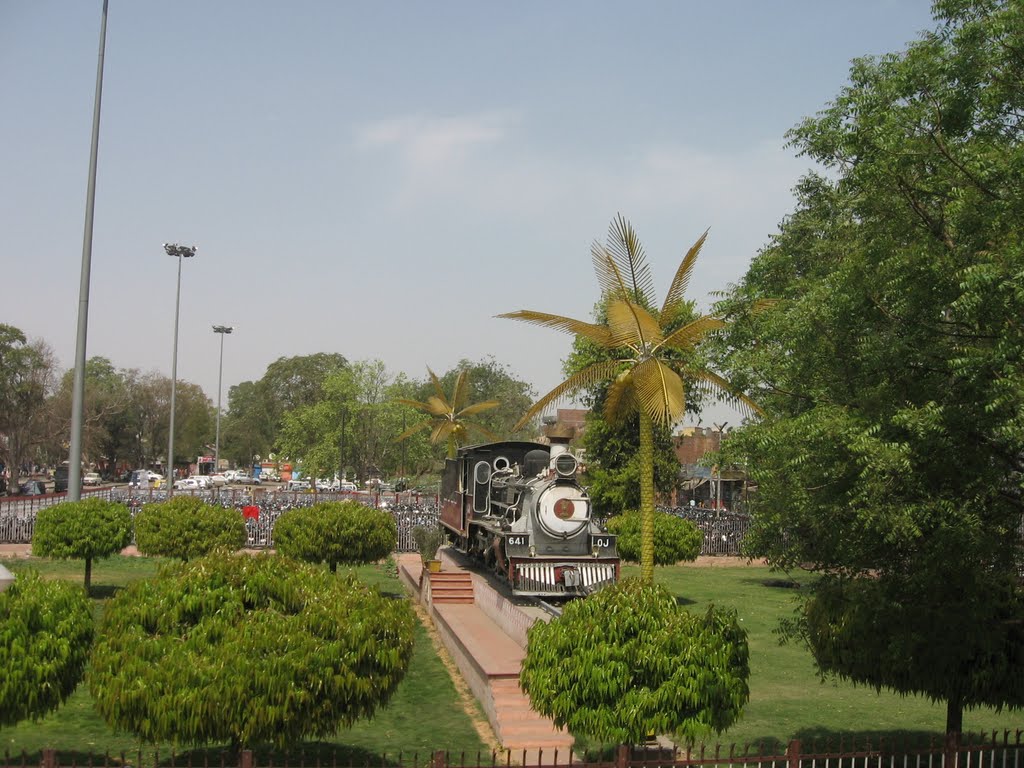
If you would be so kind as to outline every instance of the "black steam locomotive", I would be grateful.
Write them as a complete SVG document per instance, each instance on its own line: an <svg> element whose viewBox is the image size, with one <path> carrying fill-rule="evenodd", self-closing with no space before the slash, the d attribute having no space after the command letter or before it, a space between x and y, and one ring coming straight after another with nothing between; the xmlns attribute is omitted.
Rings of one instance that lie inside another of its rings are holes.
<svg viewBox="0 0 1024 768"><path fill-rule="evenodd" d="M587 492L577 483L578 461L565 444L553 441L552 445L529 442L499 442L459 448L456 458L447 460L441 486L441 522L451 545L489 565L511 585L513 594L555 597L582 596L618 580L620 568L615 536L604 531L591 519L592 509Z"/></svg>

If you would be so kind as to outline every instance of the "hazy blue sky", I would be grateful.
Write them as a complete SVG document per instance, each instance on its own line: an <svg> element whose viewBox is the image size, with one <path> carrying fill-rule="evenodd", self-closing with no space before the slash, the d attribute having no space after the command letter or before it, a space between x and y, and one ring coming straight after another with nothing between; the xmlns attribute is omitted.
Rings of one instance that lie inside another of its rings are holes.
<svg viewBox="0 0 1024 768"><path fill-rule="evenodd" d="M164 241L198 245L198 256L183 265L178 378L199 384L216 402L218 341L211 324L237 326L224 345L224 402L229 385L259 378L277 357L336 351L353 360L377 358L415 378L491 354L542 394L558 382L571 337L493 316L522 307L588 319L598 293L588 252L618 211L630 219L643 240L661 296L682 254L707 226L712 230L689 291L706 307L710 293L736 281L793 206L791 188L809 164L785 147L784 132L825 105L846 82L851 58L901 50L933 23L925 0L758 0L643 2L265 2L258 0L110 0L91 282L88 354L107 356L117 366L170 373L177 261L163 253ZM0 319L52 344L64 366L73 365L101 0L0 0Z"/></svg>

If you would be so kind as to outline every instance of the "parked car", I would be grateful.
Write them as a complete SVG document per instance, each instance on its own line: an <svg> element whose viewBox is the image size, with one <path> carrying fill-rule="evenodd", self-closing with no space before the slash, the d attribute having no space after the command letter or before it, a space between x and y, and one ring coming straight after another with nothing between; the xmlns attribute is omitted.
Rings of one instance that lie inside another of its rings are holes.
<svg viewBox="0 0 1024 768"><path fill-rule="evenodd" d="M83 485L90 486L99 486L102 482L102 478L99 473L93 472L87 472L82 478Z"/></svg>
<svg viewBox="0 0 1024 768"><path fill-rule="evenodd" d="M210 484L213 487L219 487L227 485L229 481L226 475L218 473L213 475L209 476Z"/></svg>
<svg viewBox="0 0 1024 768"><path fill-rule="evenodd" d="M310 490L310 483L306 480L289 480L287 486L287 490L292 491L306 491Z"/></svg>
<svg viewBox="0 0 1024 768"><path fill-rule="evenodd" d="M210 476L204 475L193 475L191 476L198 484L199 488L204 489L209 489L212 485Z"/></svg>
<svg viewBox="0 0 1024 768"><path fill-rule="evenodd" d="M193 477L176 480L174 483L174 488L181 490L200 490L201 487L198 481Z"/></svg>
<svg viewBox="0 0 1024 768"><path fill-rule="evenodd" d="M349 492L354 492L358 490L358 489L355 483L348 481L341 481L338 486L338 491Z"/></svg>

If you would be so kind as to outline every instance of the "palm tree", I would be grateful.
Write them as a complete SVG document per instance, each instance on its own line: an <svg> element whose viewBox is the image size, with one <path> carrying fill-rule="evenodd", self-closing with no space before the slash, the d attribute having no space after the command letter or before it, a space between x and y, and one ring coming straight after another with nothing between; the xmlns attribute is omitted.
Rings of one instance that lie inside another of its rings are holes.
<svg viewBox="0 0 1024 768"><path fill-rule="evenodd" d="M497 435L480 425L464 420L469 416L497 407L500 403L496 400L490 400L466 406L469 389L469 379L468 372L464 370L460 371L456 378L451 399L447 397L436 374L428 366L428 370L435 393L424 402L400 398L395 401L407 405L427 414L428 418L412 426L397 437L395 441L400 441L424 429L432 428L430 442L435 445L443 440L447 441L447 458L455 458L457 446L464 442L471 430L493 440L499 439Z"/></svg>
<svg viewBox="0 0 1024 768"><path fill-rule="evenodd" d="M566 317L525 310L498 315L585 337L610 353L610 358L590 365L570 376L537 402L522 416L517 429L560 398L611 379L604 407L604 418L611 423L619 422L634 411L639 411L641 514L641 578L652 582L654 570L654 423L670 426L685 413L687 384L727 398L756 413L760 409L747 397L735 391L727 381L695 360L694 350L708 334L725 326L724 320L705 314L676 328L680 318L691 306L683 299L698 255L707 237L707 230L687 252L677 270L660 312L655 309L653 283L642 247L632 226L620 214L611 224L606 247L595 242L590 249L607 316L603 323L590 323Z"/></svg>

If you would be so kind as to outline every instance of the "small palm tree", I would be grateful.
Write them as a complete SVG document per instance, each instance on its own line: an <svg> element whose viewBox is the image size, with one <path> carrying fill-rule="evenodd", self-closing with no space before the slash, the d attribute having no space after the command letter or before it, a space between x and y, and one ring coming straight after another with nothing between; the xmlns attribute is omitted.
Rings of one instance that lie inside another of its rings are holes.
<svg viewBox="0 0 1024 768"><path fill-rule="evenodd" d="M496 400L490 400L466 406L469 389L469 379L467 371L460 371L456 378L451 399L447 397L436 374L428 366L428 371L436 393L423 402L400 398L395 401L414 408L428 415L427 419L412 426L397 437L396 441L403 440L424 429L432 428L430 442L435 445L443 440L447 441L447 458L454 458L458 446L464 443L470 431L474 431L492 440L497 440L498 436L481 425L466 421L466 417L497 407L500 403Z"/></svg>
<svg viewBox="0 0 1024 768"><path fill-rule="evenodd" d="M671 425L685 414L687 383L736 401L752 413L760 410L748 397L736 392L725 379L695 361L694 350L708 334L726 325L721 319L706 315L674 328L689 305L683 299L698 255L708 235L706 231L687 252L677 270L660 312L655 308L653 283L642 247L632 226L620 215L610 224L607 247L595 242L590 249L608 318L602 323L590 323L566 317L525 310L498 315L582 336L610 352L611 358L592 364L572 375L539 400L522 416L517 429L554 402L572 393L611 380L604 407L604 418L611 423L619 422L634 411L639 411L641 516L641 578L652 582L654 571L654 424Z"/></svg>

